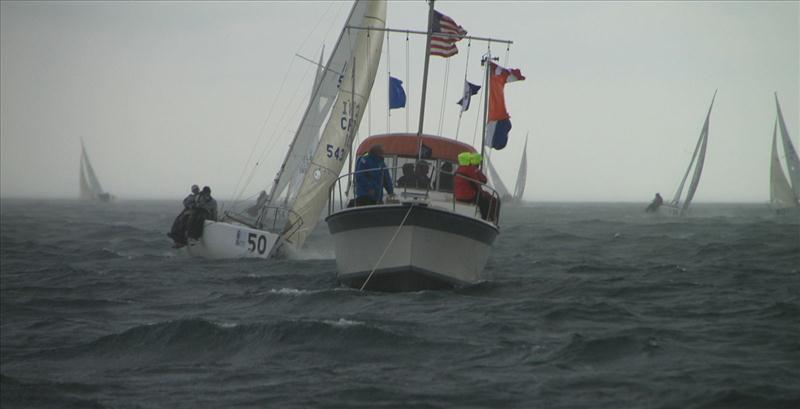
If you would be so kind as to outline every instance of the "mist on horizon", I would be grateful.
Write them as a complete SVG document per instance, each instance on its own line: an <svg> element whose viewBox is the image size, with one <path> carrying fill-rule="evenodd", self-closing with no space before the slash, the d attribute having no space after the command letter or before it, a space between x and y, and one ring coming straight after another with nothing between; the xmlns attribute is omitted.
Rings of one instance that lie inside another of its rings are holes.
<svg viewBox="0 0 800 409"><path fill-rule="evenodd" d="M241 190L243 199L269 188L301 118L313 82L314 66L295 54L314 60L334 45L352 2L163 3L69 2L0 2L0 198L78 198L81 138L103 188L121 199L181 200L193 184L208 185L219 200L228 200ZM474 35L513 40L511 48L492 46L502 65L520 69L527 80L506 85L506 101L513 126L507 148L490 154L507 187L514 185L525 135L529 133L526 202L649 202L657 191L669 201L686 171L714 91L719 90L710 119L708 152L695 203L766 203L769 199L769 162L777 92L792 142L800 149L800 5L796 2L709 3L493 2L438 2L436 7ZM356 144L371 134L417 131L424 38L390 35ZM425 133L454 137L479 148L478 103L458 120L462 81L481 83L479 59L487 44L461 41L459 54L449 59L431 58ZM388 27L423 31L427 14L424 2L389 2ZM404 80L409 107L386 114L387 72ZM308 30L297 30L296 21L308 21Z"/></svg>

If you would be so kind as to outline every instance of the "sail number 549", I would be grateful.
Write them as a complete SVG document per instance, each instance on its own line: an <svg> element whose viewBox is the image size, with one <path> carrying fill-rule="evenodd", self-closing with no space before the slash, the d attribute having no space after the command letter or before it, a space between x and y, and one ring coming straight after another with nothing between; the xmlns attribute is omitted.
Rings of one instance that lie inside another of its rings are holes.
<svg viewBox="0 0 800 409"><path fill-rule="evenodd" d="M334 158L337 160L342 161L345 159L347 152L344 148L336 147L330 144L326 144L326 156L329 158Z"/></svg>

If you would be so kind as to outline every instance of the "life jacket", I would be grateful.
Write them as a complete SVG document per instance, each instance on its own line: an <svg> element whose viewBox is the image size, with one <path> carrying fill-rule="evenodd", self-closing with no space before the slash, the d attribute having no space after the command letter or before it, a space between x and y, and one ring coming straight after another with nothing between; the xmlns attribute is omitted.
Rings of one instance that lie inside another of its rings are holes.
<svg viewBox="0 0 800 409"><path fill-rule="evenodd" d="M455 172L456 176L454 178L454 195L456 200L468 202L475 200L476 195L481 189L480 184L472 180L476 180L485 183L486 179L485 175L474 165L467 166L459 166Z"/></svg>

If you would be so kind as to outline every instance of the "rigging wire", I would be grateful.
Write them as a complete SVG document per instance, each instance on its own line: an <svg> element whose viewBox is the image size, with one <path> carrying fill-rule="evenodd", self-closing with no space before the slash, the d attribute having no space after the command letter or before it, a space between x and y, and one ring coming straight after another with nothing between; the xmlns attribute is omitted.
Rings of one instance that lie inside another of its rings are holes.
<svg viewBox="0 0 800 409"><path fill-rule="evenodd" d="M300 93L302 83L298 85L288 104L284 105L284 110L275 128L280 130L274 135L285 135L289 130L290 123L289 122L290 117L287 115L291 106L295 106L294 112L296 113L301 110L304 100L301 96L298 102L297 100ZM236 197L239 198L255 176L258 167L272 151L280 138L275 136L268 145L266 145L259 155L257 160L241 189ZM303 74L303 79L307 80L311 66L309 66ZM303 80L303 83L308 82Z"/></svg>
<svg viewBox="0 0 800 409"><path fill-rule="evenodd" d="M475 146L475 141L479 126L480 120L483 116L479 114L482 111L483 103L486 98L486 93L490 91L488 89L487 76L485 71L482 74L482 86L483 94L481 94L482 98L480 98L478 109L479 109L479 113L476 117L475 127L473 134L472 146ZM491 40L487 46L487 55L490 55L491 51ZM485 63L486 64L485 70L489 69L490 60L488 58Z"/></svg>
<svg viewBox="0 0 800 409"><path fill-rule="evenodd" d="M367 102L367 112L368 126L367 130L368 134L371 134L371 126L372 108L371 110L372 104L372 98L369 98ZM369 45L371 30L367 29L367 42ZM370 48L371 47L367 47L367 60L369 60ZM355 115L354 109L351 113L351 117ZM350 102L355 106L355 100ZM355 70L355 67L352 68Z"/></svg>
<svg viewBox="0 0 800 409"><path fill-rule="evenodd" d="M445 72L440 112L437 135L441 136L442 134L443 121L446 102L447 100L447 90L449 81L450 63L450 58L447 58L445 65Z"/></svg>
<svg viewBox="0 0 800 409"><path fill-rule="evenodd" d="M293 71L292 68L295 60L294 58L290 61L289 68L285 74L280 86L276 97L273 102L268 114L260 126L259 131L253 145L250 150L250 153L234 188L232 197L234 202L239 199L241 193L237 193L240 185L249 166L258 145L265 129L275 109L275 105L280 97L289 75ZM275 136L274 132L271 136ZM241 190L244 190L244 185Z"/></svg>
<svg viewBox="0 0 800 409"><path fill-rule="evenodd" d="M413 203L409 205L409 208L400 224L381 255L373 268L367 278L361 286L360 291L363 291L369 281L380 264L389 249L401 230L415 205Z"/></svg>
<svg viewBox="0 0 800 409"><path fill-rule="evenodd" d="M390 54L390 32L386 31L386 57L387 79L387 110L386 129L386 133L390 133L391 111L391 76L390 61L391 63Z"/></svg>
<svg viewBox="0 0 800 409"><path fill-rule="evenodd" d="M293 71L292 69L295 59L294 57L290 62L289 66L280 85L279 90L265 118L262 122L255 140L250 150L250 153L245 163L234 187L233 192L234 193L232 202L238 201L248 185L241 186L241 191L237 193L252 160L257 147L261 141L267 125L275 110L275 107L280 97L289 75ZM325 21L332 8L334 3L331 2L297 49L302 49L319 27ZM333 24L341 13L342 7L336 12L336 18L330 19L331 23L326 33L330 33L333 28ZM277 138L277 134L272 132L271 137ZM248 180L253 178L249 175ZM252 168L251 173L255 172ZM257 163L254 167L258 167Z"/></svg>
<svg viewBox="0 0 800 409"><path fill-rule="evenodd" d="M410 104L413 98L412 99L410 94L412 89L411 85L411 81L409 67L410 56L409 49L409 34L410 33L406 32L406 68L405 66L406 74L406 89L409 89L406 101L405 114L405 130L407 134L409 131L409 118Z"/></svg>
<svg viewBox="0 0 800 409"><path fill-rule="evenodd" d="M463 87L467 88L467 77L469 65L469 59L471 48L471 38L467 44L467 49L465 65L464 79L464 83ZM459 117L457 123L456 135L454 136L457 142L459 137L460 126L464 110L459 109ZM472 97L468 95L465 97L469 98ZM464 96L462 92L462 97Z"/></svg>

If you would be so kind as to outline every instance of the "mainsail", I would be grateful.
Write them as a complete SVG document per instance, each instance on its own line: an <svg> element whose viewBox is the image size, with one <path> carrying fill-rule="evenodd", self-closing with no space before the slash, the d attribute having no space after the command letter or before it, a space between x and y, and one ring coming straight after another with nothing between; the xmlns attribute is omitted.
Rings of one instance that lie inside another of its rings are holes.
<svg viewBox="0 0 800 409"><path fill-rule="evenodd" d="M788 173L793 193L795 198L800 198L800 159L798 159L798 155L791 141L781 110L776 93L775 98L781 135Z"/></svg>
<svg viewBox="0 0 800 409"><path fill-rule="evenodd" d="M790 138L783 117L776 93L775 98L778 117L773 129L773 138L770 171L770 203L777 209L782 209L796 207L800 206L800 162ZM786 177L779 158L777 143L777 133L779 123L782 143L789 175L789 179Z"/></svg>
<svg viewBox="0 0 800 409"><path fill-rule="evenodd" d="M81 149L82 147L80 166L80 199L98 199L104 192L97 177L89 160L83 141L81 141Z"/></svg>
<svg viewBox="0 0 800 409"><path fill-rule="evenodd" d="M786 178L779 159L777 145L777 120L773 132L772 149L770 171L770 201L773 206L778 209L788 208L797 206L797 200L787 179Z"/></svg>
<svg viewBox="0 0 800 409"><path fill-rule="evenodd" d="M317 69L310 100L292 143L282 165L277 174L272 188L269 195L269 204L274 204L287 188L285 200L289 202L293 192L291 184L296 179L298 174L302 175L307 167L310 159L310 155L319 139L319 135L322 124L334 101L336 94L339 76L334 73L327 73L325 67L321 66L323 54L320 54L320 64Z"/></svg>
<svg viewBox="0 0 800 409"><path fill-rule="evenodd" d="M687 195L685 200L680 207L680 213L683 214L689 207L698 186L704 163L708 136L710 115L716 95L715 91L696 146L692 158L684 176L671 202L671 206L679 207L684 186L690 172L694 166L694 171L690 185L687 191Z"/></svg>
<svg viewBox="0 0 800 409"><path fill-rule="evenodd" d="M524 191L526 186L527 168L527 146L528 136L526 133L526 136L519 169L515 186L513 197L513 202L521 202Z"/></svg>
<svg viewBox="0 0 800 409"><path fill-rule="evenodd" d="M331 185L340 174L350 150L373 85L381 55L383 36L382 32L372 32L363 28L383 29L385 27L386 5L385 1L358 1L353 7L346 26L341 35L326 67L325 77L330 76L332 72L340 74L336 76L335 102L307 172L304 176L292 208L283 236L284 241L296 247L300 247L315 226L328 199L327 194ZM330 83L324 78L321 83L320 88Z"/></svg>

